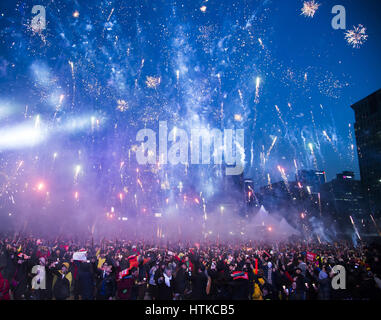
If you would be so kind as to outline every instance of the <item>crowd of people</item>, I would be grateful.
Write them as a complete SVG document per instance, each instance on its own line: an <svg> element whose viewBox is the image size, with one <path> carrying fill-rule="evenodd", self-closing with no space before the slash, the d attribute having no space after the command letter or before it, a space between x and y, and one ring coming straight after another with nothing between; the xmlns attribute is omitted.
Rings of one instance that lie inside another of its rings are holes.
<svg viewBox="0 0 381 320"><path fill-rule="evenodd" d="M380 258L381 248L375 244L360 243L355 247L347 242L324 243L303 241L264 243L258 242L236 243L219 243L210 241L198 243L171 242L161 243L102 239L96 242L92 239L84 241L76 239L41 239L27 235L4 235L0 236L0 300L171 300L345 300L368 300L381 299L381 271ZM339 290L331 284L341 271L341 281ZM338 264L345 269L337 269Z"/></svg>

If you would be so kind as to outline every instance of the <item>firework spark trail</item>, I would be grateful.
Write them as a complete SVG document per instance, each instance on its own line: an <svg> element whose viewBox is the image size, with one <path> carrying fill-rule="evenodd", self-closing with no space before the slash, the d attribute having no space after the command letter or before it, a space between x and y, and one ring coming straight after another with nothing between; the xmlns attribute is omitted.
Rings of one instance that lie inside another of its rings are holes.
<svg viewBox="0 0 381 320"><path fill-rule="evenodd" d="M76 90L75 73L74 70L74 63L72 61L68 61L69 65L70 65L72 78L73 84L73 90L72 95L73 93L72 100L72 110L74 107L75 96Z"/></svg>
<svg viewBox="0 0 381 320"><path fill-rule="evenodd" d="M77 183L79 175L81 172L81 167L80 165L76 165L75 169L74 178L74 182Z"/></svg>
<svg viewBox="0 0 381 320"><path fill-rule="evenodd" d="M141 181L138 177L137 182L137 183L140 187L143 192L144 192L143 186Z"/></svg>
<svg viewBox="0 0 381 320"><path fill-rule="evenodd" d="M322 5L314 1L316 0L312 0L310 1L306 1L303 3L303 7L301 10L301 15L303 15L306 17L308 17L313 18L320 5Z"/></svg>
<svg viewBox="0 0 381 320"><path fill-rule="evenodd" d="M315 140L319 150L320 150L321 147L319 137L317 133L318 131L317 129L315 120L314 115L311 109L310 111L311 115L311 119L313 126L314 130Z"/></svg>
<svg viewBox="0 0 381 320"><path fill-rule="evenodd" d="M323 129L323 134L331 145L334 150L336 154L338 154L340 158L341 158L337 148L333 141L332 140L328 135L326 131L324 130Z"/></svg>
<svg viewBox="0 0 381 320"><path fill-rule="evenodd" d="M353 138L352 133L352 127L350 123L349 124L349 131L348 129L349 133L349 136L348 136L350 143L350 148L351 158L352 166L354 165L355 159L355 153L354 151L355 147Z"/></svg>
<svg viewBox="0 0 381 320"><path fill-rule="evenodd" d="M293 161L295 169L295 174L297 178L298 179L299 179L298 174L298 167L296 159L293 160Z"/></svg>
<svg viewBox="0 0 381 320"><path fill-rule="evenodd" d="M354 228L356 234L360 241L361 241L361 238L357 228L352 217L353 216L349 216L349 217Z"/></svg>
<svg viewBox="0 0 381 320"><path fill-rule="evenodd" d="M259 76L256 79L256 84L255 97L255 101L254 99L255 104L258 104L259 102L259 91L261 79Z"/></svg>
<svg viewBox="0 0 381 320"><path fill-rule="evenodd" d="M313 131L314 137L315 135L314 140L318 150L318 155L319 155L322 162L323 166L325 165L325 159L322 154L321 149L321 145L320 141L316 124L313 112L310 110L311 115L311 119L313 126L314 130ZM317 158L315 152L314 155L316 163L316 169L317 167ZM337 155L340 157L340 154ZM316 170L318 170L317 168Z"/></svg>
<svg viewBox="0 0 381 320"><path fill-rule="evenodd" d="M278 137L276 136L274 136L273 139L272 143L268 151L267 152L266 156L267 160L268 161L270 154L274 146L277 141Z"/></svg>
<svg viewBox="0 0 381 320"><path fill-rule="evenodd" d="M322 217L322 212L321 199L321 195L319 191L318 196L318 201L319 207L320 217Z"/></svg>
<svg viewBox="0 0 381 320"><path fill-rule="evenodd" d="M288 180L285 172L285 169L278 165L277 167L278 169L281 174L281 176L284 182L289 195L291 196L291 192L290 192Z"/></svg>
<svg viewBox="0 0 381 320"><path fill-rule="evenodd" d="M381 235L381 233L374 218L372 214L370 214L371 220L372 220L374 224L378 234L379 234L380 237Z"/></svg>
<svg viewBox="0 0 381 320"><path fill-rule="evenodd" d="M278 117L282 123L285 128L287 127L287 123L285 123L282 117L281 111L280 110L278 106L276 105L275 104L275 108L277 112L278 116Z"/></svg>
<svg viewBox="0 0 381 320"><path fill-rule="evenodd" d="M113 7L107 19L107 23L109 21L114 11L114 9Z"/></svg>
<svg viewBox="0 0 381 320"><path fill-rule="evenodd" d="M272 185L270 175L271 174L267 173L267 179L269 188L272 189Z"/></svg>
<svg viewBox="0 0 381 320"><path fill-rule="evenodd" d="M352 46L354 48L359 48L365 43L368 38L368 36L366 33L366 28L362 25L360 24L356 27L355 25L352 29L345 32L345 38L348 44Z"/></svg>
<svg viewBox="0 0 381 320"><path fill-rule="evenodd" d="M138 82L141 76L142 70L144 66L145 62L145 61L144 57L141 61L141 62L138 72L137 71L137 76L135 80L135 89L139 88L138 87Z"/></svg>
<svg viewBox="0 0 381 320"><path fill-rule="evenodd" d="M250 165L253 166L254 158L254 143L252 140L250 152L251 158L250 157L251 161L250 159Z"/></svg>
<svg viewBox="0 0 381 320"><path fill-rule="evenodd" d="M263 50L264 48L263 42L261 38L258 38L258 41L259 43L262 48Z"/></svg>
<svg viewBox="0 0 381 320"><path fill-rule="evenodd" d="M243 101L243 97L242 93L240 89L238 89L239 97L240 97L240 101L242 106L244 105Z"/></svg>
<svg viewBox="0 0 381 320"><path fill-rule="evenodd" d="M318 170L317 158L316 158L314 150L314 147L312 143L309 143L308 146L311 152L311 154L313 157L313 159L315 170Z"/></svg>

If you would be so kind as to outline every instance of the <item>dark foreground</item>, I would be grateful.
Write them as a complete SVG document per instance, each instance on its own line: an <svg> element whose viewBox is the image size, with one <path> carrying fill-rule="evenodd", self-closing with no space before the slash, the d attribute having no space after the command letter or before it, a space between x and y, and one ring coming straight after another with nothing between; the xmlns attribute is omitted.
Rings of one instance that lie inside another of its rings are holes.
<svg viewBox="0 0 381 320"><path fill-rule="evenodd" d="M83 241L59 238L53 239L38 239L34 237L21 235L9 237L2 235L0 242L0 300L167 300L381 300L381 285L380 246L373 243L361 243L354 247L349 242L328 243L286 242L269 244L257 242L234 244L225 244L212 242L198 243L167 243L163 244L104 239L96 243L92 240Z"/></svg>

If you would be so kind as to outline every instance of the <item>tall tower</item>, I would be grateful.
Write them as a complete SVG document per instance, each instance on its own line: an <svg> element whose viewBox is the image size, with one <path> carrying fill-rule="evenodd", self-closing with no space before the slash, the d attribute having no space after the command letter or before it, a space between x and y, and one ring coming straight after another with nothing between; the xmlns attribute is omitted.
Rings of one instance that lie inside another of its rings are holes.
<svg viewBox="0 0 381 320"><path fill-rule="evenodd" d="M373 213L379 216L381 215L381 89L372 94L351 106L355 113L355 117L356 121L354 126L357 146L361 179L365 198L366 198L372 212Z"/></svg>

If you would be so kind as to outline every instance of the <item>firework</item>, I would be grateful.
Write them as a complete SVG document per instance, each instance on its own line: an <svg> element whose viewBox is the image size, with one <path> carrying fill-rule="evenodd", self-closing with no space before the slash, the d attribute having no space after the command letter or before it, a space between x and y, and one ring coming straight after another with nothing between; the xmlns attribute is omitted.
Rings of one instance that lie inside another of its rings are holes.
<svg viewBox="0 0 381 320"><path fill-rule="evenodd" d="M331 144L332 142L331 138L330 138L325 130L323 130L323 134L327 139Z"/></svg>
<svg viewBox="0 0 381 320"><path fill-rule="evenodd" d="M349 217L354 228L356 234L359 239L360 241L361 239L361 238L358 231L353 219L352 216L349 216Z"/></svg>
<svg viewBox="0 0 381 320"><path fill-rule="evenodd" d="M81 171L81 167L80 165L76 165L75 170L74 177L74 181L77 182L78 177Z"/></svg>
<svg viewBox="0 0 381 320"><path fill-rule="evenodd" d="M73 94L72 99L72 109L74 106L74 100L76 91L75 76L74 67L74 63L72 61L68 61L68 62L70 66L72 78L73 84L72 90Z"/></svg>
<svg viewBox="0 0 381 320"><path fill-rule="evenodd" d="M263 42L261 38L258 38L258 41L259 43L262 48L263 50L264 48Z"/></svg>
<svg viewBox="0 0 381 320"><path fill-rule="evenodd" d="M275 136L274 135L272 143L268 151L266 156L267 158L268 159L273 148L278 138L279 137Z"/></svg>
<svg viewBox="0 0 381 320"><path fill-rule="evenodd" d="M270 174L268 173L267 175L268 185L270 189L272 189L271 178L270 179Z"/></svg>
<svg viewBox="0 0 381 320"><path fill-rule="evenodd" d="M282 114L278 106L276 104L275 106L276 112L277 110L278 117L284 126L285 127L287 127L287 123L285 123L282 117Z"/></svg>
<svg viewBox="0 0 381 320"><path fill-rule="evenodd" d="M366 33L366 29L363 25L359 24L356 28L355 25L352 30L349 30L345 32L345 38L348 44L352 46L354 48L360 48L364 43L367 40L368 36Z"/></svg>
<svg viewBox="0 0 381 320"><path fill-rule="evenodd" d="M159 84L160 86L161 80L161 79L162 78L158 77L147 76L146 81L146 83L147 87L152 88L156 88Z"/></svg>
<svg viewBox="0 0 381 320"><path fill-rule="evenodd" d="M374 224L378 234L379 234L380 237L381 235L381 233L373 216L371 215L373 214L370 214L371 220L372 220Z"/></svg>
<svg viewBox="0 0 381 320"><path fill-rule="evenodd" d="M25 161L21 160L18 165L17 169L16 170L17 173L22 166L23 166L24 162Z"/></svg>
<svg viewBox="0 0 381 320"><path fill-rule="evenodd" d="M287 176L285 172L285 169L278 165L277 168L278 170L281 174L281 176L285 184L287 190L290 195L291 195L288 182Z"/></svg>
<svg viewBox="0 0 381 320"><path fill-rule="evenodd" d="M45 188L45 184L42 182L41 182L37 184L37 190L39 191L43 191Z"/></svg>
<svg viewBox="0 0 381 320"><path fill-rule="evenodd" d="M117 100L117 110L121 111L119 112L124 112L129 109L129 105L128 104L125 100Z"/></svg>
<svg viewBox="0 0 381 320"><path fill-rule="evenodd" d="M235 114L234 116L234 120L239 122L242 121L242 115L240 114Z"/></svg>
<svg viewBox="0 0 381 320"><path fill-rule="evenodd" d="M114 11L114 9L113 7L107 19L107 21L109 21Z"/></svg>
<svg viewBox="0 0 381 320"><path fill-rule="evenodd" d="M318 3L313 0L311 1L305 1L303 4L303 8L300 10L303 12L300 14L306 16L304 17L309 17L313 18L316 12L320 6L321 4Z"/></svg>
<svg viewBox="0 0 381 320"><path fill-rule="evenodd" d="M255 100L254 100L256 104L259 103L259 91L260 81L261 81L260 77L257 77L256 80L256 87L255 96Z"/></svg>
<svg viewBox="0 0 381 320"><path fill-rule="evenodd" d="M40 119L40 115L37 115L35 121L35 128L37 128L35 129L40 128L40 123L41 123Z"/></svg>
<svg viewBox="0 0 381 320"><path fill-rule="evenodd" d="M314 150L314 145L312 143L308 143L308 148L310 149L312 157L313 157L314 165L315 169L318 170L318 168L316 156Z"/></svg>

